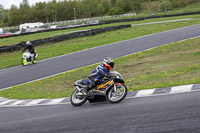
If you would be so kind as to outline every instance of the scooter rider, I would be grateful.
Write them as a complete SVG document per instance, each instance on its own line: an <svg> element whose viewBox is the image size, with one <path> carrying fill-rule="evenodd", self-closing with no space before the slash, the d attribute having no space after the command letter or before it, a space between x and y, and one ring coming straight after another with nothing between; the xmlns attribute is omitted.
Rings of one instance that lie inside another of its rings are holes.
<svg viewBox="0 0 200 133"><path fill-rule="evenodd" d="M33 46L31 42L29 41L27 41L26 44L26 46L22 52L22 54L25 50L29 49L27 50L32 54L34 54L34 59L32 60L35 60L36 52L36 51Z"/></svg>
<svg viewBox="0 0 200 133"><path fill-rule="evenodd" d="M92 75L89 75L87 79L87 83L88 85L83 89L86 93L87 92L95 87L100 84L101 84L101 82L104 76L105 77L110 77L109 73L111 69L112 70L114 66L114 61L111 57L107 57L103 60L103 64L98 65L95 69L91 74Z"/></svg>

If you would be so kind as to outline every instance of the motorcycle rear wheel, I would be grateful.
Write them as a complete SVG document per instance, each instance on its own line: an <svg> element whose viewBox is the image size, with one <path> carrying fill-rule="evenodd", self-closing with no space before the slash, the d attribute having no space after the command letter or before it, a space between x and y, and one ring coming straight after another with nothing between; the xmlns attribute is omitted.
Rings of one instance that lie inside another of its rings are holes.
<svg viewBox="0 0 200 133"><path fill-rule="evenodd" d="M112 88L108 91L106 97L107 95L107 100L111 103L118 103L122 101L126 96L128 91L126 86L124 85L119 85L121 86L117 86L117 90L115 93L114 88Z"/></svg>
<svg viewBox="0 0 200 133"><path fill-rule="evenodd" d="M84 104L87 100L87 98L78 94L79 93L81 93L77 90L75 90L72 94L70 98L70 101L72 105L76 106L80 106Z"/></svg>

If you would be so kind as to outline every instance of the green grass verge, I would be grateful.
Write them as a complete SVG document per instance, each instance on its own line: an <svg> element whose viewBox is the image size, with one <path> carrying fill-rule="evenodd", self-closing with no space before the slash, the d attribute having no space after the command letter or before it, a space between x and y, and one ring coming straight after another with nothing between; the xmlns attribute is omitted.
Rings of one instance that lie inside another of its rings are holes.
<svg viewBox="0 0 200 133"><path fill-rule="evenodd" d="M145 23L154 22L163 21L179 19L192 18L200 18L200 15L185 15L187 16L171 17L163 18L149 19L141 21L137 21L122 23L118 23L108 24L96 26L84 27L82 28L70 29L55 31L39 33L28 35L15 37L0 39L0 47L3 46L7 46L20 43L20 42L34 40L40 39L62 35L69 34L76 31L83 30L93 29L106 27L109 26L115 26L125 24L136 24Z"/></svg>
<svg viewBox="0 0 200 133"><path fill-rule="evenodd" d="M73 39L68 40L56 43L51 43L39 46L36 47L37 50L39 54L38 60L40 60L57 56L66 54L83 50L91 48L108 44L117 42L134 38L142 36L160 32L168 30L196 24L200 24L200 20L193 20L191 21L186 21L176 22L157 24L137 26L136 26L129 28L104 33L89 37L84 37ZM21 65L21 58L22 54L18 51L14 51L16 52L6 53L2 53L0 57L0 69L6 68L14 66Z"/></svg>
<svg viewBox="0 0 200 133"><path fill-rule="evenodd" d="M160 6L160 1L153 1L151 2L144 2L142 5L141 10L137 11L137 15L135 16L125 16L121 17L113 18L100 19L100 21L112 20L119 19L124 19L135 18L148 17L152 15L150 14L156 14L157 16L164 15L170 15L184 13L195 12L200 11L199 6L200 6L200 2L194 4L188 5L187 6L173 9L168 12L164 13L166 12L160 11L159 4Z"/></svg>
<svg viewBox="0 0 200 133"><path fill-rule="evenodd" d="M200 2L193 4L189 4L186 6L177 8L177 7L173 9L168 12L164 13L166 12L160 11L160 7L159 6L161 2L162 1L153 1L151 2L145 2L143 3L141 8L143 9L139 10L138 14L141 15L147 15L153 13L157 14L156 15L177 14L183 13L194 12L199 11Z"/></svg>
<svg viewBox="0 0 200 133"><path fill-rule="evenodd" d="M180 42L173 43L162 46L146 51L115 59L115 66L114 70L116 70L122 74L124 78L129 91L147 89L155 88L170 87L179 85L200 83L200 79L199 75L200 71L200 38L196 38ZM10 89L0 91L0 96L7 97L5 98L24 99L50 98L68 97L74 89L73 85L76 80L81 79L86 79L88 75L92 72L97 65L89 66L74 70L55 76L45 79L31 83L26 84L14 87Z"/></svg>

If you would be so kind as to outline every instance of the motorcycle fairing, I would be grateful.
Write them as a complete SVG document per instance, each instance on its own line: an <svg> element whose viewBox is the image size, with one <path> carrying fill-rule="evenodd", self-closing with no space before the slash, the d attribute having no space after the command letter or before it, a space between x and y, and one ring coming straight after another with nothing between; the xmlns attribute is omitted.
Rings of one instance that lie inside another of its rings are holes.
<svg viewBox="0 0 200 133"><path fill-rule="evenodd" d="M107 90L112 86L113 86L114 82L114 80L106 80L105 82L104 80L102 84L97 86L96 88L92 90L93 92L94 98L90 99L89 97L88 100L90 103L97 102L102 102L107 101L107 100L105 96Z"/></svg>
<svg viewBox="0 0 200 133"><path fill-rule="evenodd" d="M108 81L107 82L102 84L97 87L97 89L106 89L107 88L115 82L112 80L110 80Z"/></svg>
<svg viewBox="0 0 200 133"><path fill-rule="evenodd" d="M97 95L105 95L106 90L111 87L114 83L114 81L112 80L106 80L108 81L104 81L101 85L99 85L94 89L93 90L94 94Z"/></svg>

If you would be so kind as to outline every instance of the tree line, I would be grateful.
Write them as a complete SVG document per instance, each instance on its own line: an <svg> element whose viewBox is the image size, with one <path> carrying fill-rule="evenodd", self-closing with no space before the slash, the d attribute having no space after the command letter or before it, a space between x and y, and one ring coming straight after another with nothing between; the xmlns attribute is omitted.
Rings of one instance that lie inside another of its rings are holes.
<svg viewBox="0 0 200 133"><path fill-rule="evenodd" d="M13 26L18 25L23 23L36 22L43 22L45 23L57 21L61 21L77 19L83 18L87 18L106 15L116 15L125 13L130 12L136 12L140 9L143 2L159 1L161 2L164 9L168 8L178 7L183 6L189 3L199 2L200 0L66 0L57 2L56 0L53 0L49 2L41 2L37 3L34 5L29 5L29 4L28 0L23 0L19 7L15 6L17 5L12 5L10 9L5 10L1 4L0 7L0 27L5 26Z"/></svg>

